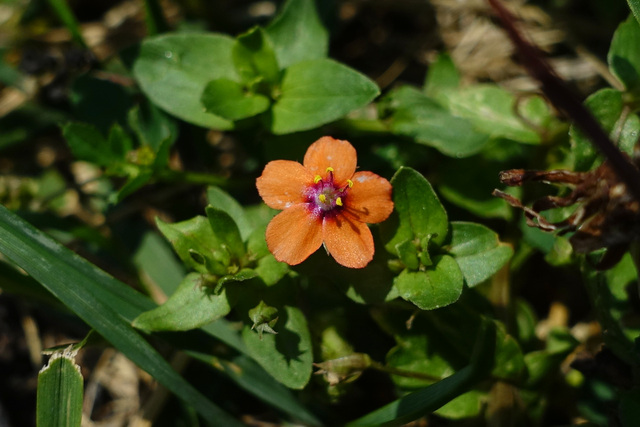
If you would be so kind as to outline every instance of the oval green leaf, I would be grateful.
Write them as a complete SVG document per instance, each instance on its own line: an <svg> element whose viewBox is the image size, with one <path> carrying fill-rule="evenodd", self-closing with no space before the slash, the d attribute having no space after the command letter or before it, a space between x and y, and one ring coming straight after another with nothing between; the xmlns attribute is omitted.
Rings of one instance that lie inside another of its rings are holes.
<svg viewBox="0 0 640 427"><path fill-rule="evenodd" d="M485 226L468 222L451 222L451 242L447 248L448 252L453 255L460 268L468 286L472 287L491 277L513 256L513 250L510 245L500 242L497 234Z"/></svg>
<svg viewBox="0 0 640 427"><path fill-rule="evenodd" d="M120 160L119 156L112 150L112 146L109 142L96 127L87 123L77 123L73 122L65 125L62 129L63 134L74 156L79 160L87 161L102 166L108 166L115 162Z"/></svg>
<svg viewBox="0 0 640 427"><path fill-rule="evenodd" d="M494 85L476 85L450 92L444 100L452 114L470 120L476 129L494 138L506 138L520 143L537 144L541 142L541 134L534 126L541 128L547 128L552 122L552 115L542 98L537 97L531 98L519 103L513 93Z"/></svg>
<svg viewBox="0 0 640 427"><path fill-rule="evenodd" d="M311 339L306 320L302 312L296 307L286 306L284 310L279 310L280 318L274 328L277 334L263 334L261 340L257 331L251 330L250 326L245 326L242 332L242 336L250 354L266 371L282 384L293 389L302 389L308 382L311 377L313 356L311 346Z"/></svg>
<svg viewBox="0 0 640 427"><path fill-rule="evenodd" d="M470 120L453 115L434 100L428 97L418 90L408 86L404 86L390 94L386 100L389 104L392 113L391 128L393 133L415 139L416 142L433 147L446 155L458 158L472 155L481 150L489 140L488 134L477 131Z"/></svg>
<svg viewBox="0 0 640 427"><path fill-rule="evenodd" d="M365 106L379 94L379 90L376 84L364 75L340 63L327 59L318 59L297 63L287 68L282 81L280 95L272 108L271 127L272 132L276 134L284 134L311 129L343 117L348 113L358 108Z"/></svg>
<svg viewBox="0 0 640 427"><path fill-rule="evenodd" d="M414 304L422 310L431 310L451 304L458 300L462 292L464 280L462 273L457 263L453 257L445 255L443 256L437 256L433 258L434 266L423 271L412 272L405 269L400 274L394 281L394 286L402 298Z"/></svg>
<svg viewBox="0 0 640 427"><path fill-rule="evenodd" d="M214 234L208 219L201 216L197 216L188 220L176 223L166 223L159 219L156 219L156 223L159 229L165 237L172 245L175 251L185 265L201 273L225 274L228 263L228 252L223 248L221 248ZM222 261L227 261L226 264Z"/></svg>
<svg viewBox="0 0 640 427"><path fill-rule="evenodd" d="M235 221L244 242L246 241L254 228L248 219L244 211L244 208L230 195L218 187L212 186L207 189L207 200L209 204L215 208L225 212Z"/></svg>
<svg viewBox="0 0 640 427"><path fill-rule="evenodd" d="M238 37L232 51L232 55L235 66L238 73L241 77L242 81L247 83L259 80L264 81L270 84L278 83L280 74L276 57L270 40L263 29L259 27L255 27Z"/></svg>
<svg viewBox="0 0 640 427"><path fill-rule="evenodd" d="M622 93L614 89L606 88L598 91L592 94L585 100L584 104L588 108L598 121L608 135L616 129L616 124L622 113L623 107ZM591 142L589 138L579 131L575 126L571 126L569 134L571 138L571 152L573 156L574 168L577 171L586 171L591 169L595 165L598 158L598 152Z"/></svg>
<svg viewBox="0 0 640 427"><path fill-rule="evenodd" d="M419 173L410 167L401 167L391 180L396 213L391 220L382 224L382 230L387 242L384 247L391 253L397 256L396 245L408 240L418 239L418 241L430 236L433 243L440 245L447 239L448 227L447 214L429 182Z"/></svg>
<svg viewBox="0 0 640 427"><path fill-rule="evenodd" d="M232 305L224 288L217 294L213 294L212 289L202 284L201 273L192 273L187 275L173 294L163 305L141 314L133 322L133 327L147 331L184 331L198 328L222 317L230 312Z"/></svg>
<svg viewBox="0 0 640 427"><path fill-rule="evenodd" d="M187 122L201 126L224 130L232 129L232 122L204 111L200 99L206 84L215 79L223 78L238 80L231 56L234 40L227 36L212 34L183 33L163 35L146 39L141 46L139 55L134 64L133 72L143 92L157 105L169 113Z"/></svg>
<svg viewBox="0 0 640 427"><path fill-rule="evenodd" d="M637 46L640 46L640 25L633 15L629 15L626 21L620 24L613 37L607 59L612 73L623 83L625 88L629 91L637 92L640 88L640 51Z"/></svg>
<svg viewBox="0 0 640 427"><path fill-rule="evenodd" d="M245 88L239 83L226 78L213 80L207 84L202 94L201 101L206 111L229 120L239 120L254 116L265 111L269 108L270 102L269 98L263 95L245 91Z"/></svg>
<svg viewBox="0 0 640 427"><path fill-rule="evenodd" d="M279 15L266 27L266 32L272 41L280 69L284 69L296 63L308 60L323 58L327 56L329 39L328 32L322 23L317 13L314 0L288 0L283 7Z"/></svg>
<svg viewBox="0 0 640 427"><path fill-rule="evenodd" d="M245 254L245 247L237 226L233 218L225 211L209 206L205 210L206 212L211 229L216 240L215 245L228 251L237 263Z"/></svg>

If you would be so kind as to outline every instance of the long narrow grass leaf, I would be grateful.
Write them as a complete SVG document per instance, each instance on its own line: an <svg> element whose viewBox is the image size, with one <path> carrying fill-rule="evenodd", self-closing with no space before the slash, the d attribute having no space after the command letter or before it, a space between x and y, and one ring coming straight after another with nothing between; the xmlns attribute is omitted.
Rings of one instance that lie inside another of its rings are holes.
<svg viewBox="0 0 640 427"><path fill-rule="evenodd" d="M478 381L490 373L494 361L495 339L495 326L490 320L485 320L481 327L469 365L450 376L432 385L407 395L348 424L347 427L384 426L397 426L405 424L425 415L432 413L451 400L467 391Z"/></svg>
<svg viewBox="0 0 640 427"><path fill-rule="evenodd" d="M169 30L169 26L163 14L161 5L158 0L145 0L145 21L147 28L147 32L149 36L151 36L163 33Z"/></svg>
<svg viewBox="0 0 640 427"><path fill-rule="evenodd" d="M73 39L84 48L88 47L83 37L78 23L66 0L47 0L53 9L58 17L70 32Z"/></svg>
<svg viewBox="0 0 640 427"><path fill-rule="evenodd" d="M38 426L72 427L81 425L82 415L83 389L83 378L80 372L80 368L75 362L75 352L65 350L54 354L47 365L40 372L38 376L36 418Z"/></svg>
<svg viewBox="0 0 640 427"><path fill-rule="evenodd" d="M155 305L148 299L132 290L126 291L128 287L81 258L29 224L2 206L0 206L0 252L27 272L81 318L130 359L181 398L190 404L209 422L216 425L235 426L241 425L237 420L211 402L176 372L170 366L160 355L122 316L118 302L130 295L137 303L150 307ZM113 294L105 292L102 288L105 284ZM132 306L128 305L127 314L131 315Z"/></svg>

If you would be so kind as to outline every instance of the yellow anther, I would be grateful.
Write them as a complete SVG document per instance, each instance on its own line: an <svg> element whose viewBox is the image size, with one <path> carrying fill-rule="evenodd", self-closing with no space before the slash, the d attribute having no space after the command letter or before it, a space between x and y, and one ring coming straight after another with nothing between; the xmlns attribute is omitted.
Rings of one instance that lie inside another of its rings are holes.
<svg viewBox="0 0 640 427"><path fill-rule="evenodd" d="M348 187L351 188L353 187L353 181L348 179L347 182Z"/></svg>
<svg viewBox="0 0 640 427"><path fill-rule="evenodd" d="M324 194L320 194L318 197L321 203L325 203L326 201L326 196Z"/></svg>
<svg viewBox="0 0 640 427"><path fill-rule="evenodd" d="M314 178L314 183L316 184L322 180L322 177L320 175L316 175Z"/></svg>
<svg viewBox="0 0 640 427"><path fill-rule="evenodd" d="M326 170L326 172L332 172L335 170L331 167L327 167Z"/></svg>
<svg viewBox="0 0 640 427"><path fill-rule="evenodd" d="M336 205L339 206L343 206L343 204L341 198L342 197L338 197L336 200Z"/></svg>

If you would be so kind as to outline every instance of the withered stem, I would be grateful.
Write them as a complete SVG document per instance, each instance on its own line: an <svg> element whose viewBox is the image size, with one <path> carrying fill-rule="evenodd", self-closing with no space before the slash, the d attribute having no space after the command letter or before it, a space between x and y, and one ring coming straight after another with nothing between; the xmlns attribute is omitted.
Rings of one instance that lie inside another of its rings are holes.
<svg viewBox="0 0 640 427"><path fill-rule="evenodd" d="M497 0L487 0L500 19L506 31L520 54L523 64L530 75L540 83L542 91L554 106L572 120L577 127L581 130L600 151L611 164L615 172L626 185L635 198L640 200L640 172L624 157L622 153L612 142L588 109L582 103L561 78L557 76L536 47L524 39L515 25L515 17Z"/></svg>

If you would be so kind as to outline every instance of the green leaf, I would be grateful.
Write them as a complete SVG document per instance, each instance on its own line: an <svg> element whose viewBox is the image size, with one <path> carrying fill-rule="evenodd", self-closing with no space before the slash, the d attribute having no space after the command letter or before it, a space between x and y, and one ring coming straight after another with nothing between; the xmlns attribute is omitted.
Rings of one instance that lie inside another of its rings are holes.
<svg viewBox="0 0 640 427"><path fill-rule="evenodd" d="M323 58L327 57L329 39L328 32L322 23L317 13L314 0L288 0L277 17L266 27L266 32L272 41L280 68L284 69L296 63L304 61Z"/></svg>
<svg viewBox="0 0 640 427"><path fill-rule="evenodd" d="M625 22L621 23L614 34L608 54L607 58L611 71L624 85L628 91L636 92L640 91L640 52L637 48L640 44L640 24L631 14Z"/></svg>
<svg viewBox="0 0 640 427"><path fill-rule="evenodd" d="M257 277L257 273L255 270L248 268L243 268L236 273L230 274L220 277L216 286L213 292L217 293L228 283L246 281Z"/></svg>
<svg viewBox="0 0 640 427"><path fill-rule="evenodd" d="M231 310L233 303L229 293L223 288L217 295L213 293L211 288L207 286L203 281L202 275L198 273L190 273L182 281L177 289L165 303L158 307L139 315L132 323L134 327L147 331L184 331L198 328L227 315Z"/></svg>
<svg viewBox="0 0 640 427"><path fill-rule="evenodd" d="M381 228L387 237L385 247L389 253L395 254L397 244L407 240L412 240L416 238L420 240L431 235L431 241L438 245L442 244L448 236L448 223L447 214L430 184L421 174L409 167L401 167L392 178L391 183L394 189L393 194L397 225L393 220L383 223Z"/></svg>
<svg viewBox="0 0 640 427"><path fill-rule="evenodd" d="M274 84L278 82L280 77L280 72L275 54L270 41L264 30L259 27L255 27L238 37L232 51L232 56L235 67L243 82L248 83L254 82L258 80L263 81L269 84Z"/></svg>
<svg viewBox="0 0 640 427"><path fill-rule="evenodd" d="M260 258L254 270L257 274L267 286L271 286L277 283L290 271L289 266L285 263L277 261L273 255L268 254Z"/></svg>
<svg viewBox="0 0 640 427"><path fill-rule="evenodd" d="M152 148L155 153L157 153L165 141L169 140L171 146L179 134L176 122L169 117L153 104L148 102L144 102L132 108L128 113L128 124L138 137L139 142Z"/></svg>
<svg viewBox="0 0 640 427"><path fill-rule="evenodd" d="M125 198L145 185L151 178L153 174L151 170L147 169L137 168L130 172L126 183L119 189L117 193L111 195L109 202L115 204L120 203Z"/></svg>
<svg viewBox="0 0 640 427"><path fill-rule="evenodd" d="M496 329L496 343L495 360L493 368L491 372L492 376L496 378L514 382L521 381L526 375L526 367L524 357L521 349L516 339L507 333L503 324L496 321L498 327Z"/></svg>
<svg viewBox="0 0 640 427"><path fill-rule="evenodd" d="M130 137L125 131L118 123L114 123L110 130L108 135L108 139L109 151L117 158L122 161L125 161L128 153L133 149L133 142Z"/></svg>
<svg viewBox="0 0 640 427"><path fill-rule="evenodd" d="M90 264L4 208L0 205L0 252L38 281L71 310L131 360L179 397L192 406L209 422L233 426L241 426L239 422L207 399L174 370L147 341L131 327L130 321L142 311L152 307L153 303L137 292Z"/></svg>
<svg viewBox="0 0 640 427"><path fill-rule="evenodd" d="M494 138L505 138L521 143L536 144L541 142L541 135L533 126L543 129L547 128L552 120L552 115L541 97L532 97L519 103L513 93L494 85L476 85L449 92L446 97L446 104L452 114L466 118L471 121L476 129ZM516 110L520 115L516 114Z"/></svg>
<svg viewBox="0 0 640 427"><path fill-rule="evenodd" d="M640 23L640 0L627 0L627 2L633 14Z"/></svg>
<svg viewBox="0 0 640 427"><path fill-rule="evenodd" d="M89 124L72 122L67 124L62 128L62 132L72 152L77 159L87 161L102 166L108 166L119 160L116 154L112 150L111 144L105 138L95 127Z"/></svg>
<svg viewBox="0 0 640 427"><path fill-rule="evenodd" d="M453 257L445 255L443 256L437 256L433 258L434 266L423 271L412 272L408 270L404 270L397 277L394 282L395 287L402 298L413 303L422 310L431 310L452 304L459 299L463 289L464 279L460 268Z"/></svg>
<svg viewBox="0 0 640 427"><path fill-rule="evenodd" d="M155 155L152 162L151 167L153 171L160 171L168 165L171 146L175 140L175 137L169 136L161 141L154 153Z"/></svg>
<svg viewBox="0 0 640 427"><path fill-rule="evenodd" d="M539 387L540 383L546 379L557 374L566 358L579 344L569 330L557 327L550 330L546 349L527 353L524 358L527 368L528 375L525 387L530 388L534 388Z"/></svg>
<svg viewBox="0 0 640 427"><path fill-rule="evenodd" d="M469 287L473 287L489 278L499 270L513 255L513 250L510 245L500 242L496 233L483 225L467 222L451 222L451 241L446 250L454 257L460 268Z"/></svg>
<svg viewBox="0 0 640 427"><path fill-rule="evenodd" d="M478 416L483 408L484 404L483 404L487 399L487 393L477 390L472 390L455 398L436 411L435 414L442 417L454 420L458 420Z"/></svg>
<svg viewBox="0 0 640 427"><path fill-rule="evenodd" d="M452 114L434 100L426 96L417 89L408 86L404 86L390 94L386 100L392 113L391 122L391 128L393 133L415 139L419 143L433 147L446 155L454 157L465 157L478 152L489 141L489 137L486 133L478 132L471 122L465 118L456 116Z"/></svg>
<svg viewBox="0 0 640 427"><path fill-rule="evenodd" d="M622 114L616 125L616 129L622 129L618 135L617 145L619 149L633 158L633 152L640 134L640 117L636 114Z"/></svg>
<svg viewBox="0 0 640 427"><path fill-rule="evenodd" d="M276 134L284 134L311 129L343 117L348 113L358 108L365 106L379 94L379 90L375 83L362 74L340 63L327 59L317 59L295 63L285 70L281 86L281 92L272 108L271 131Z"/></svg>
<svg viewBox="0 0 640 427"><path fill-rule="evenodd" d="M403 397L354 421L348 423L346 427L385 426L400 426L435 411L448 402L467 391L489 373L490 367L493 361L493 353L495 345L495 325L491 322L483 319L475 344L470 364L452 375L432 385Z"/></svg>
<svg viewBox="0 0 640 427"><path fill-rule="evenodd" d="M423 374L425 378L415 378L397 375L392 375L392 379L396 385L404 390L414 390L435 383L438 379L447 377L455 372L455 368L447 358L447 353L442 351L442 343L429 333L416 333L412 325L412 331L403 331L403 335L395 335L397 345L390 350L386 357L386 362L389 367L415 373Z"/></svg>
<svg viewBox="0 0 640 427"><path fill-rule="evenodd" d="M313 355L311 349L311 340L306 320L302 312L297 307L285 306L284 310L280 310L280 318L276 327L277 335L271 334L264 334L261 339L257 332L251 330L250 326L246 325L242 332L243 339L252 357L270 374L281 383L290 388L301 389L307 384L311 376Z"/></svg>
<svg viewBox="0 0 640 427"><path fill-rule="evenodd" d="M445 53L441 53L437 56L436 60L429 64L428 70L424 85L423 92L428 96L437 99L439 94L458 88L460 83L460 75L450 56Z"/></svg>
<svg viewBox="0 0 640 427"><path fill-rule="evenodd" d="M159 219L156 220L158 228L171 244L178 255L185 265L201 273L226 274L226 267L229 261L229 254L225 249L220 247L218 239L214 235L210 222L207 218L201 216L197 216L188 220L171 224L165 223Z"/></svg>
<svg viewBox="0 0 640 427"><path fill-rule="evenodd" d="M222 78L211 81L206 86L202 94L201 101L207 111L229 120L238 120L254 116L267 110L270 105L270 100L266 96L246 91L241 84L229 79Z"/></svg>
<svg viewBox="0 0 640 427"><path fill-rule="evenodd" d="M83 387L84 381L79 367L75 361L75 352L65 350L53 354L45 367L39 372L38 377L36 417L38 426L80 426L82 417Z"/></svg>
<svg viewBox="0 0 640 427"><path fill-rule="evenodd" d="M418 255L418 251L415 244L413 240L406 240L395 245L396 252L400 259L406 267L410 270L417 270L420 265L420 261Z"/></svg>
<svg viewBox="0 0 640 427"><path fill-rule="evenodd" d="M232 197L227 193L218 187L210 186L207 190L207 199L209 204L215 208L226 212L235 222L242 237L242 241L246 241L254 228L252 224L249 221L242 206Z"/></svg>
<svg viewBox="0 0 640 427"><path fill-rule="evenodd" d="M164 16L162 8L158 0L144 0L145 12L145 22L147 30L147 35L152 36L169 31L169 26Z"/></svg>
<svg viewBox="0 0 640 427"><path fill-rule="evenodd" d="M613 89L606 88L598 91L589 96L585 101L585 105L592 113L606 132L610 135L617 128L616 124L622 114L623 104L622 96L621 92ZM572 125L570 130L571 144L571 151L573 158L575 171L586 171L591 169L595 165L598 158L598 152L591 143L589 138Z"/></svg>
<svg viewBox="0 0 640 427"><path fill-rule="evenodd" d="M626 254L612 269L604 271L598 271L591 267L585 260L582 266L583 274L588 295L596 317L602 328L607 331L603 338L605 343L613 352L619 358L625 362L632 365L640 363L640 359L635 342L640 333L637 329L633 330L623 327L623 317L627 313L633 313L626 289L630 286L634 286L637 282L637 272L630 255Z"/></svg>
<svg viewBox="0 0 640 427"><path fill-rule="evenodd" d="M200 99L206 85L212 80L222 78L237 80L237 75L233 64L231 52L234 40L226 36L215 34L181 33L183 34L169 34L148 38L142 43L139 55L133 66L133 72L143 92L157 105L169 113L187 122L201 126L224 130L232 129L232 122L204 111Z"/></svg>
<svg viewBox="0 0 640 427"><path fill-rule="evenodd" d="M206 212L211 228L216 239L216 246L227 249L231 255L237 262L245 255L246 251L240 233L236 224L232 217L224 211L208 205Z"/></svg>

